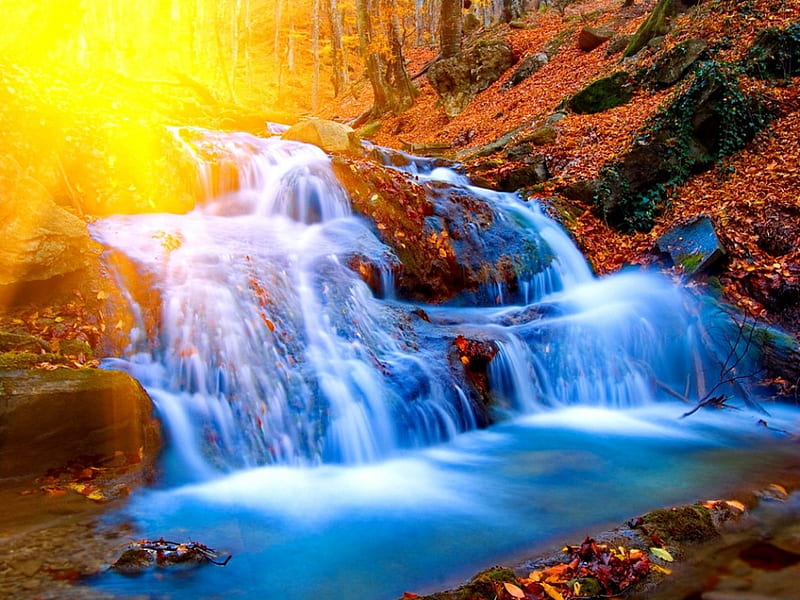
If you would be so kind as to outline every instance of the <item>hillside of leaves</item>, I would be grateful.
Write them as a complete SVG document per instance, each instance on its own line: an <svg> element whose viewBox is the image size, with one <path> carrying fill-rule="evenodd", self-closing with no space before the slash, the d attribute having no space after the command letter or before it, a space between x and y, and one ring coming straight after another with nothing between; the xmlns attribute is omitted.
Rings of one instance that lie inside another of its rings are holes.
<svg viewBox="0 0 800 600"><path fill-rule="evenodd" d="M684 83L663 90L637 87L633 101L599 113L583 115L567 111L556 125L557 136L552 143L540 147L552 178L533 189L522 190L525 195L544 199L565 224L598 273L612 272L627 264L654 264L657 258L651 249L661 233L700 214L711 216L728 254L725 264L704 282L722 289L725 298L763 321L779 325L795 334L800 333L800 223L800 147L799 94L796 79L764 80L741 76L739 85L763 104L770 113L770 124L743 150L714 164L713 168L667 190L666 203L658 213L651 231L625 234L607 225L590 204L558 196L566 184L592 177L630 148L636 135L651 117L667 106L687 87ZM700 37L708 43L710 58L725 66L742 60L759 32L766 27L783 28L800 21L800 0L707 0L675 18L660 47L647 47L630 59L601 47L588 53L577 47L580 29L610 25L620 34L633 34L657 4L655 0L643 0L625 8L620 0L588 0L571 4L563 17L552 9L526 15L523 28L504 25L472 34L480 38L503 37L513 49L518 63L453 119L446 116L424 75L414 78L421 92L414 106L403 114L385 118L372 141L399 148L437 143L449 146L452 154L489 143L524 123L541 124L567 98L593 80L623 68L631 73L645 72L659 56L687 39ZM549 46L552 58L538 73L506 91L503 86L521 60ZM359 102L349 99L331 112L339 118L353 117L370 104L362 95ZM409 51L412 75L420 72L436 54L436 49ZM494 157L500 170L514 166L500 151ZM785 244L770 243L766 240L785 240ZM552 55L553 43L559 50Z"/></svg>

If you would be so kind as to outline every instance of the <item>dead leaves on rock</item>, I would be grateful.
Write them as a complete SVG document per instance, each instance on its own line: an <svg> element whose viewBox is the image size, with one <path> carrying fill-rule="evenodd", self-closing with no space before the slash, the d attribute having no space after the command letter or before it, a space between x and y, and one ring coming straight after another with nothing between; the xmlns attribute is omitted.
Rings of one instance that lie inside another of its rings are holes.
<svg viewBox="0 0 800 600"><path fill-rule="evenodd" d="M233 556L229 554L224 560L220 560L219 554L214 550L203 544L196 542L187 542L183 543L168 541L161 538L157 540L149 540L143 539L132 543L111 566L113 570L126 575L138 575L153 567L162 568L180 566L195 566L208 563L218 566L226 566Z"/></svg>

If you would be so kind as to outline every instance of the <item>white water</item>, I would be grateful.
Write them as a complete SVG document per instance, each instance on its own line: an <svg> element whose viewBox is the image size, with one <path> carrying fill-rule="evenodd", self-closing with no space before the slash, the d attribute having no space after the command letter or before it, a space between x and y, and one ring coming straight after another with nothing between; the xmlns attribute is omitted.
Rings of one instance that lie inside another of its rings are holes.
<svg viewBox="0 0 800 600"><path fill-rule="evenodd" d="M738 340L725 314L655 275L637 272L596 280L570 238L535 206L510 195L471 188L460 175L419 158L401 168L420 181L444 182L489 204L495 217L516 225L520 237L536 235L538 252L549 257L540 272L525 273L515 304L431 306L399 301L392 294L394 257L368 220L352 213L347 196L330 171L329 159L314 147L243 135L178 129L177 134L198 162L198 185L205 200L192 214L113 217L93 225L94 236L109 248L125 254L157 292L156 304L130 302L139 319L125 356L107 362L130 371L147 387L169 434L161 487L137 494L120 517L136 522L141 537L197 540L236 556L227 567L185 572L155 572L139 578L103 577L96 585L118 596L152 594L156 597L329 598L381 600L452 585L476 571L549 541L621 520L640 511L724 489L769 467L773 455L756 451L780 436L756 423L761 416L747 412L699 414L684 422L676 418L687 409L663 392L664 388L695 399L720 377L720 365ZM482 414L452 350L456 336L494 341L499 351L487 368L497 425L481 431ZM377 298L347 261L354 254L369 258L381 271L383 293ZM791 413L769 418L772 427L791 428L797 417ZM513 298L504 284L495 283L487 297Z"/></svg>
<svg viewBox="0 0 800 600"><path fill-rule="evenodd" d="M417 317L414 305L394 301L390 288L377 299L347 261L354 254L371 258L381 269L384 287L393 285L390 259L397 260L368 220L352 214L347 193L331 171L329 158L315 147L293 142L195 130L174 132L198 163L198 183L206 200L189 215L144 215L111 217L92 226L95 238L127 256L157 289L157 305L132 307L135 314L152 315L157 330L148 337L144 319L132 333L128 355L113 363L132 372L149 389L168 428L173 448L183 464L182 478L201 479L216 472L265 464L366 463L390 457L400 449L435 445L485 421L457 363L452 360L452 342L458 335L497 341L499 352L489 371L497 415L522 414L562 405L637 407L658 400L660 385L697 397L697 372L708 382L719 376L715 357L728 351L696 344L695 324L704 319L698 303L658 276L634 273L597 280L566 234L534 205L521 202L516 196L469 187L461 176L416 158L407 168L417 180L447 180L452 190L486 202L495 217L516 227L520 237L536 235L536 253L530 263L548 261L539 271L521 275L522 306L461 308L425 306L431 321ZM492 294L503 304L506 284L497 284Z"/></svg>

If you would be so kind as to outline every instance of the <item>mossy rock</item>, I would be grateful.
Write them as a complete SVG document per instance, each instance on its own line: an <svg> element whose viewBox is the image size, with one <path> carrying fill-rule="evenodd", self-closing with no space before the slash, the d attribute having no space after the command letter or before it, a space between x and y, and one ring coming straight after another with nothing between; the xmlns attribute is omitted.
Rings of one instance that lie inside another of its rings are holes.
<svg viewBox="0 0 800 600"><path fill-rule="evenodd" d="M708 540L717 537L719 533L714 525L710 511L702 506L694 505L677 507L670 509L658 509L650 512L643 516L637 527L651 538L659 537L664 543L687 542L698 542Z"/></svg>
<svg viewBox="0 0 800 600"><path fill-rule="evenodd" d="M504 589L504 583L520 584L515 574L511 569L496 566L476 574L466 585L453 590L441 592L428 596L421 597L420 600L493 600L497 598L503 598L507 596Z"/></svg>
<svg viewBox="0 0 800 600"><path fill-rule="evenodd" d="M33 369L36 365L41 363L60 364L66 364L67 359L60 355L52 353L14 352L8 352L0 353L0 371L5 370L15 371L20 370Z"/></svg>
<svg viewBox="0 0 800 600"><path fill-rule="evenodd" d="M593 81L569 99L566 106L572 111L579 114L591 114L601 112L627 103L633 96L633 88L628 85L629 77L627 71L617 71L609 76Z"/></svg>
<svg viewBox="0 0 800 600"><path fill-rule="evenodd" d="M746 72L753 76L763 78L789 78L800 74L800 23L793 23L785 29L771 28L764 29L759 33L744 60Z"/></svg>

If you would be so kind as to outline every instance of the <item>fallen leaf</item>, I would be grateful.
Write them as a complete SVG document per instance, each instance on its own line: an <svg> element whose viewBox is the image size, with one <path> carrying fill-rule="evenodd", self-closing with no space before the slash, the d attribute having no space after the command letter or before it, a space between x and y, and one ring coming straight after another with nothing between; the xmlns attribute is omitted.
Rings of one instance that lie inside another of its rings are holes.
<svg viewBox="0 0 800 600"><path fill-rule="evenodd" d="M540 584L549 597L553 600L564 600L562 594L553 586L543 582L540 583Z"/></svg>
<svg viewBox="0 0 800 600"><path fill-rule="evenodd" d="M506 590L512 597L521 599L525 598L525 594L521 588L514 584L509 582L504 582L504 586Z"/></svg>
<svg viewBox="0 0 800 600"><path fill-rule="evenodd" d="M667 562L672 562L675 560L670 553L666 549L655 547L651 547L649 550L652 555L658 558Z"/></svg>

